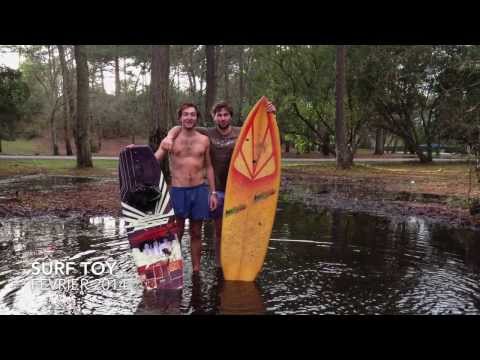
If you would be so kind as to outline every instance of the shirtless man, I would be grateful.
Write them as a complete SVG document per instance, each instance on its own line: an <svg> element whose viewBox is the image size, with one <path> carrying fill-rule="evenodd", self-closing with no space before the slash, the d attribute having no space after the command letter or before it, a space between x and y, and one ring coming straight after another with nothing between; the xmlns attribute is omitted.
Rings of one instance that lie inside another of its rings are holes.
<svg viewBox="0 0 480 360"><path fill-rule="evenodd" d="M211 212L211 217L214 221L215 225L215 232L216 264L217 268L221 268L220 259L220 246L222 226L223 209L224 195L230 163L236 141L240 133L241 127L236 127L231 125L233 114L233 108L226 102L218 102L212 107L211 114L217 126L209 128L198 127L194 129L210 138L210 154L212 161L215 177L215 182L217 191L218 205L216 210ZM177 126L170 130L161 145L165 151L169 151L176 146L181 132L181 127ZM268 102L267 112L276 113L276 109L272 102Z"/></svg>
<svg viewBox="0 0 480 360"><path fill-rule="evenodd" d="M214 173L210 156L210 142L208 137L195 131L195 127L200 114L196 105L189 103L184 103L178 111L178 116L181 126L179 133L173 146L170 151L170 168L172 176L172 182L170 192L172 204L175 213L179 239L183 237L185 219L188 218L190 222L191 250L193 272L197 273L200 268L201 250L201 230L203 221L210 218L210 211L214 211L217 206ZM155 153L156 158L161 161L168 152L164 148L164 139ZM209 186L204 183L205 169Z"/></svg>

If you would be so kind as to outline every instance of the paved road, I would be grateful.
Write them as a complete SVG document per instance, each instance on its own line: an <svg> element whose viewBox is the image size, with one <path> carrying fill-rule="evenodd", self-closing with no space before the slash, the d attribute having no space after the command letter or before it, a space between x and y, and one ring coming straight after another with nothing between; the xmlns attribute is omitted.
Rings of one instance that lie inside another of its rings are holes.
<svg viewBox="0 0 480 360"><path fill-rule="evenodd" d="M0 155L0 159L21 160L72 160L76 159L75 156L51 156L37 155L39 156L31 155ZM355 163L373 162L376 163L389 163L396 162L400 163L405 162L418 162L418 158L392 158L388 159L378 158L364 158L360 159L355 159ZM288 163L312 163L333 162L337 161L333 158L323 159L295 158L283 158L281 162ZM468 161L464 159L446 158L434 159L434 163L462 162ZM98 156L94 156L92 160L118 160L118 157Z"/></svg>

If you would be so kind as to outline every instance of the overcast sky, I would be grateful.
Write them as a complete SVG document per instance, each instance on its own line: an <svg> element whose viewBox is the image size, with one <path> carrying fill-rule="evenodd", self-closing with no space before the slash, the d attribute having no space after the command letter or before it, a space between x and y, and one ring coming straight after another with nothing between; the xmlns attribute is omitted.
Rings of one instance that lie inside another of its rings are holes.
<svg viewBox="0 0 480 360"><path fill-rule="evenodd" d="M13 69L19 69L19 54L10 52L6 52L0 51L0 65L3 65ZM115 93L114 75L110 72L104 71L104 77L105 89L107 93L111 94ZM122 78L122 73L121 76Z"/></svg>

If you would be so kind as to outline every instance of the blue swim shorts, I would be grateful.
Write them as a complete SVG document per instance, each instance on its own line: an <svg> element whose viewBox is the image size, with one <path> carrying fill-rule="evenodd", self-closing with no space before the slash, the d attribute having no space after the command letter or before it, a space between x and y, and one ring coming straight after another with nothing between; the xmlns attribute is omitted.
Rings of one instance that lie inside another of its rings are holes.
<svg viewBox="0 0 480 360"><path fill-rule="evenodd" d="M210 219L209 200L209 187L205 184L192 187L171 187L170 192L171 199L173 208L176 216L183 218L188 218L192 220L206 220Z"/></svg>

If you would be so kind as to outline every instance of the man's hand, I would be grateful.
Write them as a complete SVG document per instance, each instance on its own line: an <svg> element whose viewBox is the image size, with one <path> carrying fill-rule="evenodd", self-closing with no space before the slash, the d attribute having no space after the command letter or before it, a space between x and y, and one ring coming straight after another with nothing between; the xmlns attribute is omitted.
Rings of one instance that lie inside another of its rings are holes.
<svg viewBox="0 0 480 360"><path fill-rule="evenodd" d="M209 201L210 211L214 211L217 207L218 202L217 195L215 193L211 193L210 196Z"/></svg>
<svg viewBox="0 0 480 360"><path fill-rule="evenodd" d="M276 112L276 108L271 101L268 101L267 104L267 112L273 113L275 114Z"/></svg>
<svg viewBox="0 0 480 360"><path fill-rule="evenodd" d="M168 152L170 152L173 148L173 140L171 137L167 136L162 141L160 145L162 149Z"/></svg>
<svg viewBox="0 0 480 360"><path fill-rule="evenodd" d="M131 148L137 145L135 144L130 144L124 147L127 148Z"/></svg>

